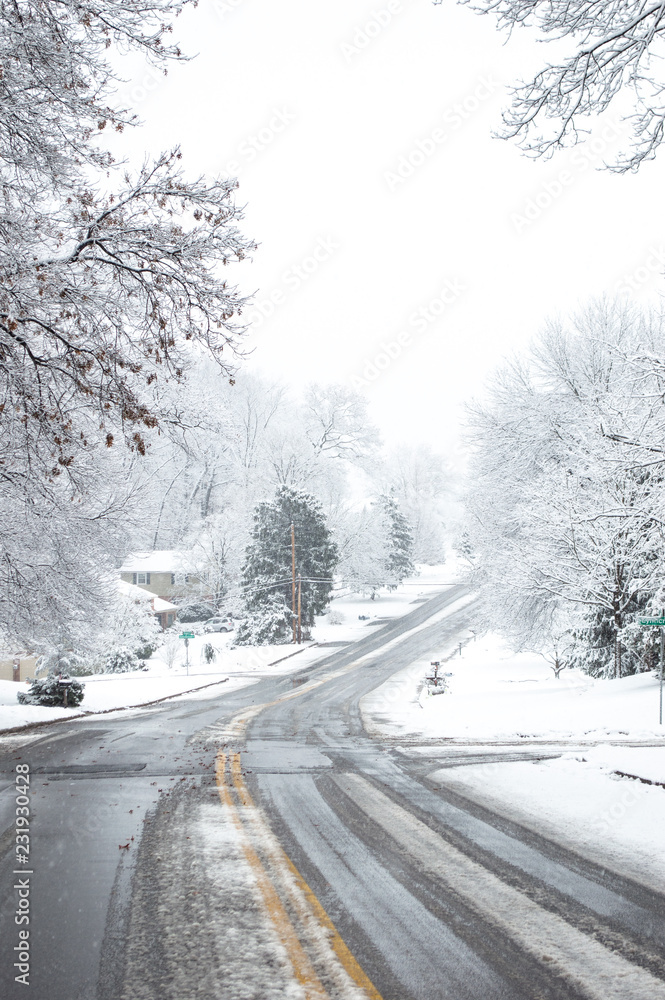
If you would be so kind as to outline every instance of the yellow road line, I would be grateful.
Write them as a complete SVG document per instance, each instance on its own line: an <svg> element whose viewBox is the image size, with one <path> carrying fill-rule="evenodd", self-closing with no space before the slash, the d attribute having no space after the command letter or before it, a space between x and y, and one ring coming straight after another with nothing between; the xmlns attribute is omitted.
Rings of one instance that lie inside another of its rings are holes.
<svg viewBox="0 0 665 1000"><path fill-rule="evenodd" d="M382 1000L381 995L368 977L347 946L315 894L288 856L279 845L275 845L281 860L291 873L299 889L307 900L317 920L328 932L331 946L344 970L354 983L366 993L369 1000ZM231 771L233 783L243 804L255 808L252 798L242 778L239 752L231 755Z"/></svg>
<svg viewBox="0 0 665 1000"><path fill-rule="evenodd" d="M293 926L259 858L248 840L225 779L226 765L226 754L219 752L216 761L216 779L221 802L228 807L236 827L242 835L242 847L246 858L255 875L262 897L265 909L273 923L292 965L296 979L303 986L307 1000L330 1000L300 942Z"/></svg>

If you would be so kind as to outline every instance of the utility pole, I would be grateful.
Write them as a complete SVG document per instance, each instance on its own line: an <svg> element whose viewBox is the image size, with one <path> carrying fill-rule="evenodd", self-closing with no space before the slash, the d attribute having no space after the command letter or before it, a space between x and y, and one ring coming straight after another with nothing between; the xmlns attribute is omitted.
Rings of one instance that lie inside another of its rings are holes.
<svg viewBox="0 0 665 1000"><path fill-rule="evenodd" d="M299 645L301 642L301 597L301 576L299 573L298 578L298 590L297 613L297 640Z"/></svg>
<svg viewBox="0 0 665 1000"><path fill-rule="evenodd" d="M295 562L295 530L293 522L291 524L291 541L292 563L292 616L293 638L293 643L297 644L296 602L296 585Z"/></svg>

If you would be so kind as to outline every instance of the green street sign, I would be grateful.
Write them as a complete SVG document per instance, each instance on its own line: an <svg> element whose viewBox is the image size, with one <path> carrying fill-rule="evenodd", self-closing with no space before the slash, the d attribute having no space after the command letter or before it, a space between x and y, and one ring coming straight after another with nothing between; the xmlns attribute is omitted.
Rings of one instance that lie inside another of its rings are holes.
<svg viewBox="0 0 665 1000"><path fill-rule="evenodd" d="M639 622L641 625L657 627L665 627L665 617L660 617L658 618L640 618Z"/></svg>
<svg viewBox="0 0 665 1000"><path fill-rule="evenodd" d="M180 638L186 639L190 639L195 637L195 634L191 632L187 632L180 634Z"/></svg>

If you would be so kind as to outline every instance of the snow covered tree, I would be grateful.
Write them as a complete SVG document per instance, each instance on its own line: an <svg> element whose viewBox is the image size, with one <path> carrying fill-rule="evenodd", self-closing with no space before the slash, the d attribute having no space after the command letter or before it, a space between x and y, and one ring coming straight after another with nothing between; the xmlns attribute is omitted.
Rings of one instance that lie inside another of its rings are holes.
<svg viewBox="0 0 665 1000"><path fill-rule="evenodd" d="M455 551L459 557L467 566L472 567L474 566L476 556L475 555L468 531L463 529L454 544Z"/></svg>
<svg viewBox="0 0 665 1000"><path fill-rule="evenodd" d="M382 518L376 516L376 511L371 507L365 507L360 510L349 513L342 523L339 570L343 583L353 590L363 595L369 595L373 600L381 588L386 584L389 555L389 542L386 523Z"/></svg>
<svg viewBox="0 0 665 1000"><path fill-rule="evenodd" d="M483 588L486 622L532 648L563 613L569 620L569 634L576 642L575 661L593 674L618 676L647 668L645 637L636 627L639 614L662 603L662 567L665 556L664 469L659 455L650 465L636 463L635 441L662 431L665 413L656 382L637 377L633 359L645 354L663 355L665 331L655 317L643 317L618 304L600 303L572 321L567 330L553 324L525 360L510 363L495 379L487 403L474 409L475 453L467 499L471 542L478 555L477 577Z"/></svg>
<svg viewBox="0 0 665 1000"><path fill-rule="evenodd" d="M393 494L384 494L377 499L376 507L386 527L387 543L388 541L385 566L386 584L389 589L393 589L416 571L413 561L413 537L411 528L405 516L401 511Z"/></svg>
<svg viewBox="0 0 665 1000"><path fill-rule="evenodd" d="M362 594L369 594L373 600L381 588L395 589L406 577L413 574L415 570L412 558L413 539L410 527L394 496L389 494L382 494L368 507L348 515L344 522L340 551L340 574L345 584Z"/></svg>
<svg viewBox="0 0 665 1000"><path fill-rule="evenodd" d="M309 493L284 485L279 487L273 499L259 504L256 508L251 542L247 549L243 575L243 619L236 635L236 643L247 644L274 642L288 642L293 634L292 593L292 524L295 540L295 573L301 584L301 617L302 637L308 638L315 618L325 610L332 590L332 579L338 558L337 544L332 540L320 502Z"/></svg>
<svg viewBox="0 0 665 1000"><path fill-rule="evenodd" d="M207 354L227 379L243 327L239 316L245 301L226 280L225 266L244 258L252 246L235 227L240 215L233 202L234 180L185 179L178 150L162 153L133 172L113 159L123 130L137 121L130 111L114 105L115 76L108 59L109 47L140 51L156 65L181 57L178 48L166 43L171 20L185 5L179 0L85 1L0 3L0 215L0 563L2 567L0 626L15 641L34 630L52 632L60 610L66 621L88 622L104 604L104 584L94 581L113 566L113 551L104 550L104 539L124 498L120 483L97 494L103 450L123 448L142 456L154 429L169 431L183 411L171 408L167 389L176 384L184 399L193 360Z"/></svg>
<svg viewBox="0 0 665 1000"><path fill-rule="evenodd" d="M150 594L133 585L121 583L117 585L121 591L114 611L100 637L104 650L128 648L139 658L148 658L157 646L162 633L161 626L152 608Z"/></svg>
<svg viewBox="0 0 665 1000"><path fill-rule="evenodd" d="M367 412L367 400L358 392L340 384L311 384L306 390L304 420L306 433L315 453L357 460L373 454L380 445L378 430L371 424Z"/></svg>
<svg viewBox="0 0 665 1000"><path fill-rule="evenodd" d="M52 648L38 657L35 672L36 676L43 675L86 676L90 675L94 672L87 658L80 655L61 642L58 646Z"/></svg>
<svg viewBox="0 0 665 1000"><path fill-rule="evenodd" d="M401 510L408 520L413 536L413 560L431 565L442 563L445 558L445 518L451 495L451 474L444 456L421 444L411 444L394 447L386 456L386 461L381 463L376 477L385 492L393 492Z"/></svg>
<svg viewBox="0 0 665 1000"><path fill-rule="evenodd" d="M637 0L602 1L588 0L550 0L540 3L523 0L461 0L476 12L495 14L500 27L510 32L516 27L530 27L542 36L539 40L554 39L561 60L546 64L531 80L514 89L512 107L504 115L506 137L517 137L524 149L532 155L547 155L557 148L577 142L581 134L588 133L590 118L616 105L628 109L624 116L632 131L632 146L611 169L619 171L636 170L643 161L654 157L665 133L665 106L662 99L664 80L659 56L665 36L665 10L658 4L644 4ZM572 51L564 54L561 39L570 40Z"/></svg>
<svg viewBox="0 0 665 1000"><path fill-rule="evenodd" d="M169 19L184 6L179 0L102 0L94 4L69 0L38 4L22 1L0 4L0 55L2 66L0 121L3 237L0 243L0 349L3 396L2 430L11 431L18 452L31 458L31 473L53 478L68 469L91 438L91 424L100 425L108 445L123 436L131 449L143 450L143 432L161 419L159 389L164 381L185 381L193 346L219 360L221 370L232 372L222 351L233 350L241 327L233 321L244 303L223 277L219 266L245 257L250 246L234 226L240 214L233 205L234 180L187 181L180 170L178 151L161 154L133 175L119 168L97 137L106 130L118 133L135 122L128 111L111 105L115 79L106 54L110 44L141 50L156 63L179 57L178 49L164 45Z"/></svg>

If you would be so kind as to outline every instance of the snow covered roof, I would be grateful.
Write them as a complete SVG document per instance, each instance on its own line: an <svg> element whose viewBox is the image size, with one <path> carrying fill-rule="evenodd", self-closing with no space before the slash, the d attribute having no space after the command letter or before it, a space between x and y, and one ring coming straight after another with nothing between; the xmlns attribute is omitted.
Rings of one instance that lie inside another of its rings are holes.
<svg viewBox="0 0 665 1000"><path fill-rule="evenodd" d="M155 597L152 603L153 609L156 613L159 613L169 611L177 611L177 606L159 597Z"/></svg>
<svg viewBox="0 0 665 1000"><path fill-rule="evenodd" d="M120 568L120 572L124 573L147 572L157 573L194 572L197 568L194 560L190 554L175 550L152 550L132 553L125 560Z"/></svg>
<svg viewBox="0 0 665 1000"><path fill-rule="evenodd" d="M135 600L148 602L156 596L144 588L126 582L118 579L117 584L118 588L122 594Z"/></svg>
<svg viewBox="0 0 665 1000"><path fill-rule="evenodd" d="M150 603L152 608L155 613L159 613L171 611L177 611L177 606L159 597L155 594L141 587L126 582L119 579L117 582L120 592L137 601L141 601L146 603Z"/></svg>

